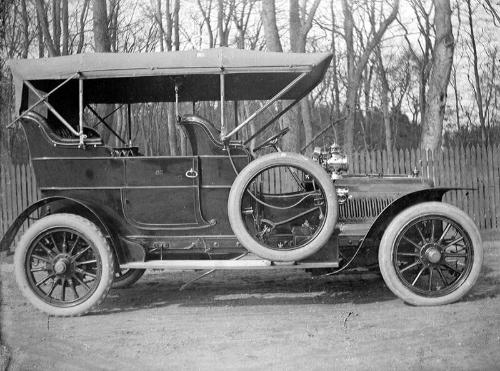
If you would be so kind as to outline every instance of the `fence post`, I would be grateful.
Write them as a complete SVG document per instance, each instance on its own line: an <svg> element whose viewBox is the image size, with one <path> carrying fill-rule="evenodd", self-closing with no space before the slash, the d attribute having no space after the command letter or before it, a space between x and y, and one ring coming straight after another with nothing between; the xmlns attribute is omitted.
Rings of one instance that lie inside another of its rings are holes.
<svg viewBox="0 0 500 371"><path fill-rule="evenodd" d="M495 188L495 178L493 174L493 158L492 145L489 145L486 149L488 177L488 183L487 192L489 197L490 213L490 221L491 225L490 228L496 228L496 209Z"/></svg>

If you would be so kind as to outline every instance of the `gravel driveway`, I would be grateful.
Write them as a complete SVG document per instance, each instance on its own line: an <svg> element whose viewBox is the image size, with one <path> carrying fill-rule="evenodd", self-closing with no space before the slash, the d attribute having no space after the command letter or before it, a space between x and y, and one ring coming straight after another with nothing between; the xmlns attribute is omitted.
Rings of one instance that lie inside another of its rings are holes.
<svg viewBox="0 0 500 371"><path fill-rule="evenodd" d="M419 370L440 369L487 370L500 369L500 243L486 242L485 247L485 262L480 281L466 299L452 305L425 308L406 305L392 294L378 276L352 275L315 279L303 272L218 272L197 282L182 292L178 290L182 283L197 275L190 272L171 273L149 272L132 288L111 291L101 307L84 317L72 318L53 318L35 310L19 293L13 277L12 257L4 258L0 266L1 290L1 341L8 349L0 347L0 371L10 352L9 370L107 370L160 369L215 370L219 369L290 370L356 369L371 370Z"/></svg>

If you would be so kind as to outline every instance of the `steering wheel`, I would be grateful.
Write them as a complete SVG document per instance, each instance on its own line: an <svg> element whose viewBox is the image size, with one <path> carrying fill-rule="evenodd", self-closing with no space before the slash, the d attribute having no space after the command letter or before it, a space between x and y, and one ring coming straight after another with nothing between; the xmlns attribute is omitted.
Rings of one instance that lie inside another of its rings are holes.
<svg viewBox="0 0 500 371"><path fill-rule="evenodd" d="M289 127L286 127L276 134L272 136L266 140L261 144L254 148L253 151L254 153L263 148L270 146L274 146L280 138L286 134L290 130Z"/></svg>

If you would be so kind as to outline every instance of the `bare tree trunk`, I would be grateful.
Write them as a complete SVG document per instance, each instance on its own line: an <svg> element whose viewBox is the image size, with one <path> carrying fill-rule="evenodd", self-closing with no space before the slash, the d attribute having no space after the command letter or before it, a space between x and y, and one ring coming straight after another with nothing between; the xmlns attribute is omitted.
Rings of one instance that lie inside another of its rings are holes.
<svg viewBox="0 0 500 371"><path fill-rule="evenodd" d="M481 130L481 139L483 144L487 142L485 123L485 117L483 107L483 99L481 87L480 77L478 67L478 57L477 52L476 41L474 33L472 13L471 4L471 0L466 0L468 10L468 14L470 34L470 38L471 46L473 54L473 64L475 84L473 88L476 102L478 109L479 118Z"/></svg>
<svg viewBox="0 0 500 371"><path fill-rule="evenodd" d="M93 27L95 51L98 52L111 52L111 48L110 41L108 23L107 9L106 0L93 0ZM107 104L100 111L106 116L113 111L115 105ZM108 143L110 138L110 134L109 130L102 130L101 135L104 143ZM113 126L114 120L114 115L109 118L113 122L109 124Z"/></svg>
<svg viewBox="0 0 500 371"><path fill-rule="evenodd" d="M277 27L276 19L275 0L262 0L262 10L261 14L264 30L264 34L266 45L267 50L273 52L283 52L283 50ZM284 115L282 119L282 126L289 126L289 117L293 114L290 112ZM289 133L284 137L288 137L291 133Z"/></svg>
<svg viewBox="0 0 500 371"><path fill-rule="evenodd" d="M413 9L413 13L414 13L420 34L424 37L424 47L420 46L422 52L422 56L417 55L413 49L413 48L405 33L405 37L408 43L410 52L417 62L419 70L419 78L418 82L419 86L419 96L420 118L420 122L422 127L424 126L424 122L427 103L426 91L429 78L431 65L430 60L432 52L432 46L431 35L432 27L430 17L431 10L426 10L421 0L413 0L410 4Z"/></svg>
<svg viewBox="0 0 500 371"><path fill-rule="evenodd" d="M156 22L158 22L158 26L160 34L160 51L164 51L166 49L163 45L163 41L165 37L165 33L163 29L163 14L161 10L161 0L156 0L156 10L157 8ZM168 9L167 11L167 17L168 15Z"/></svg>
<svg viewBox="0 0 500 371"><path fill-rule="evenodd" d="M366 42L366 47L360 56L356 60L355 55L353 37L354 22L351 5L347 0L343 0L342 4L344 16L344 35L346 43L347 65L348 63L347 74L346 103L345 107L346 114L346 118L344 126L344 148L347 153L351 154L354 148L354 128L356 113L356 105L358 98L358 91L361 83L362 73L374 48L380 43L384 34L388 27L396 18L399 8L399 0L394 0L392 6L392 10L388 17L380 23L378 30L373 29L371 38Z"/></svg>
<svg viewBox="0 0 500 371"><path fill-rule="evenodd" d="M42 26L42 21L40 16L37 10L37 29L38 49L38 54L39 58L43 58L44 56L44 40Z"/></svg>
<svg viewBox="0 0 500 371"><path fill-rule="evenodd" d="M54 46L57 52L57 55L60 55L61 28L61 0L52 0L52 11L53 17L52 22L53 34L53 38Z"/></svg>
<svg viewBox="0 0 500 371"><path fill-rule="evenodd" d="M217 26L218 30L219 40L219 46L223 47L227 47L228 45L229 34L231 21L235 7L235 0L218 0ZM225 4L229 5L227 10Z"/></svg>
<svg viewBox="0 0 500 371"><path fill-rule="evenodd" d="M300 151L300 129L301 111L303 111L303 117L304 117L310 120L310 113L306 98L299 103L300 110L294 107L289 113L283 116L283 126L288 127L290 130L287 135L282 138L282 146L285 151L298 152ZM289 0L289 30L291 51L298 52L306 42L301 43L301 21L299 11L299 5L298 0ZM312 139L312 130L309 126L309 130L305 129L305 136L309 135ZM287 105L292 102L287 101L283 103Z"/></svg>
<svg viewBox="0 0 500 371"><path fill-rule="evenodd" d="M110 47L110 51L114 52L118 52L118 16L120 8L120 0L109 0L108 23L108 36Z"/></svg>
<svg viewBox="0 0 500 371"><path fill-rule="evenodd" d="M497 7L492 4L491 0L484 0L486 4L486 6L483 5L487 11L493 18L494 22L496 22L500 23L500 15ZM498 6L498 1L497 4Z"/></svg>
<svg viewBox="0 0 500 371"><path fill-rule="evenodd" d="M457 81L457 75L456 68L452 68L452 82L451 84L454 90L455 102L455 111L457 127L459 133L461 128L460 123L460 113L459 100L460 102Z"/></svg>
<svg viewBox="0 0 500 371"><path fill-rule="evenodd" d="M84 43L84 29L89 7L90 1L91 0L84 0L83 6L82 9L80 16L79 31L79 39L77 49L77 53L81 53L83 49Z"/></svg>
<svg viewBox="0 0 500 371"><path fill-rule="evenodd" d="M363 124L363 120L360 121L362 125L363 136L363 140L365 151L368 151L374 141L371 135L371 121L372 117L371 112L371 87L373 76L373 65L367 65L362 78L363 82L364 104L365 104L364 111L364 126Z"/></svg>
<svg viewBox="0 0 500 371"><path fill-rule="evenodd" d="M68 8L68 0L62 0L62 13L61 17L62 25L62 55L68 55L69 51L69 28L68 23L69 19Z"/></svg>
<svg viewBox="0 0 500 371"><path fill-rule="evenodd" d="M95 49L96 52L110 52L111 50L110 39L109 35L107 11L106 0L94 0L93 9L93 26Z"/></svg>
<svg viewBox="0 0 500 371"><path fill-rule="evenodd" d="M248 3L244 1L241 11L239 15L235 14L234 18L234 22L237 30L237 46L240 50L245 48L245 38L247 31L248 27L248 23L252 14L252 10L255 3L253 0ZM237 113L239 119L238 122L242 122L245 118L251 115L246 113L248 113L248 101L242 101L238 107L238 111ZM256 131L256 124L255 120L251 120L248 124L245 129L246 136L243 138L248 138L252 136ZM255 146L255 138L250 141L249 146L251 152ZM246 7L247 3L249 6L248 10ZM235 11L236 14L236 8Z"/></svg>
<svg viewBox="0 0 500 371"><path fill-rule="evenodd" d="M46 12L44 4L42 0L35 0L35 2L37 13L37 17L39 22L39 26L43 33L44 44L48 51L49 56L51 57L59 55L57 50L54 45L54 43L49 31L49 26Z"/></svg>
<svg viewBox="0 0 500 371"><path fill-rule="evenodd" d="M166 28L165 37L166 49L169 51L173 50L172 49L172 31L173 27L172 22L172 17L170 4L170 0L166 0L165 12L166 16Z"/></svg>
<svg viewBox="0 0 500 371"><path fill-rule="evenodd" d="M298 52L304 46L305 48L305 39L302 38L301 27L302 26L299 11L300 13L300 9L298 0L289 0L289 25L290 43L291 51Z"/></svg>
<svg viewBox="0 0 500 371"><path fill-rule="evenodd" d="M354 146L354 128L356 109L355 105L357 100L357 92L360 81L360 75L356 74L355 65L355 57L353 32L354 22L350 4L348 4L347 0L343 0L342 2L344 17L344 34L346 46L347 72L346 100L345 109L346 118L344 124L344 149L348 154L352 153Z"/></svg>
<svg viewBox="0 0 500 371"><path fill-rule="evenodd" d="M306 17L307 10L304 2L302 10L298 0L290 0L289 18L291 47L291 52L305 52L307 35L311 29L313 20L320 1L315 0ZM304 128L305 143L309 143L312 140L313 134L311 112L307 96L300 103L300 110L295 110L284 117L284 121L291 130L283 139L283 148L295 152L300 152L300 122L302 121ZM306 149L309 153L313 148L310 146ZM301 20L301 14L305 16Z"/></svg>
<svg viewBox="0 0 500 371"><path fill-rule="evenodd" d="M283 50L278 31L276 21L275 0L262 0L262 20L264 28L264 32L266 43L267 50L277 52L283 52Z"/></svg>
<svg viewBox="0 0 500 371"><path fill-rule="evenodd" d="M223 24L224 16L224 1L222 0L218 0L217 24L218 29L219 41L219 46L223 47L227 45L227 41L224 36L225 36Z"/></svg>
<svg viewBox="0 0 500 371"><path fill-rule="evenodd" d="M26 7L26 0L21 0L21 17L22 21L23 37L23 47L21 57L23 58L27 58L29 50L30 44L29 25L28 24L28 15Z"/></svg>
<svg viewBox="0 0 500 371"><path fill-rule="evenodd" d="M163 52L164 50L164 37L163 18L161 4L161 0L157 0L157 11L155 17L159 30L159 39L160 51ZM168 7L167 9L167 17L168 15Z"/></svg>
<svg viewBox="0 0 500 371"><path fill-rule="evenodd" d="M236 7L234 10L235 15L234 16L234 23L236 27L237 31L237 35L236 40L237 48L241 49L245 49L245 37L247 32L248 26L249 21L252 14L252 10L255 4L255 1L250 1L250 3L246 0L242 2L242 8L239 15L236 12ZM250 7L247 10L247 5Z"/></svg>
<svg viewBox="0 0 500 371"><path fill-rule="evenodd" d="M174 103L167 103L167 124L168 140L170 152L171 155L178 155L177 145L180 140L181 155L186 155L186 143L182 142L186 140L182 134L182 133L178 136L176 124L177 122L176 112ZM174 46L177 51L179 48L179 9L180 7L179 0L174 0L174 6L172 14L170 14L170 3L168 0L166 5L167 21L167 49L171 51L172 45L172 33L174 36Z"/></svg>
<svg viewBox="0 0 500 371"><path fill-rule="evenodd" d="M197 0L198 6L203 17L204 21L204 22L207 26L207 30L209 39L209 48L213 48L215 45L213 32L210 21L212 6L212 0L209 1L208 10L205 9L202 5L200 0ZM200 30L201 32L203 25L202 27L201 25Z"/></svg>
<svg viewBox="0 0 500 371"><path fill-rule="evenodd" d="M331 44L333 57L332 58L332 69L333 89L334 111L335 117L337 120L340 116L340 91L339 91L337 58L337 52L335 32L336 25L335 22L335 13L333 3L333 1L331 1L330 5L332 21L332 42Z"/></svg>
<svg viewBox="0 0 500 371"><path fill-rule="evenodd" d="M381 102L384 122L385 134L385 142L388 153L392 154L393 143L392 134L389 105L389 94L390 88L388 83L386 71L383 62L381 52L381 48L377 47L376 53L377 53L378 66L380 82L381 94Z"/></svg>
<svg viewBox="0 0 500 371"><path fill-rule="evenodd" d="M453 60L454 44L454 39L452 29L450 0L434 0L435 12L435 17L434 22L436 30L436 36L434 46L434 50L430 75L424 124L422 128L421 147L425 149L435 150L441 146L443 121L446 104L447 92Z"/></svg>
<svg viewBox="0 0 500 371"><path fill-rule="evenodd" d="M488 131L488 135L491 129L492 117L496 107L497 107L496 103L492 104L492 98L494 102L496 101L497 88L495 84L496 78L496 65L498 49L496 46L488 53L490 59L491 67L488 78L487 83L486 97L483 104L485 121L487 123ZM489 141L489 134L487 137Z"/></svg>
<svg viewBox="0 0 500 371"><path fill-rule="evenodd" d="M173 19L174 47L177 52L180 48L180 37L179 18L180 4L180 0L174 0Z"/></svg>

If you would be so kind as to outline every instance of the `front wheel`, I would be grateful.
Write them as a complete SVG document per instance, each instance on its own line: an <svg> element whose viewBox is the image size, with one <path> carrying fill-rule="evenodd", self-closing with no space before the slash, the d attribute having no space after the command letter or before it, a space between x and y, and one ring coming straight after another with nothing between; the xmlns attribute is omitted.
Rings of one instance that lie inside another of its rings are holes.
<svg viewBox="0 0 500 371"><path fill-rule="evenodd" d="M335 189L329 175L321 166L304 156L294 153L278 152L262 156L248 164L237 176L231 188L228 201L228 215L232 229L239 241L244 247L258 256L273 261L299 261L313 254L326 244L334 230L338 215L338 207Z"/></svg>
<svg viewBox="0 0 500 371"><path fill-rule="evenodd" d="M47 216L34 223L21 238L15 252L14 263L16 279L23 294L34 306L50 315L59 316L75 316L84 314L102 302L110 289L114 276L114 266L113 255L106 239L99 228L93 223L86 219L77 215L60 213Z"/></svg>
<svg viewBox="0 0 500 371"><path fill-rule="evenodd" d="M387 228L380 243L379 254L379 266L384 280L391 291L407 303L420 306L427 306L448 304L459 300L470 290L477 280L481 269L483 258L482 242L479 231L471 218L458 208L442 202L425 202L411 207L397 215Z"/></svg>

